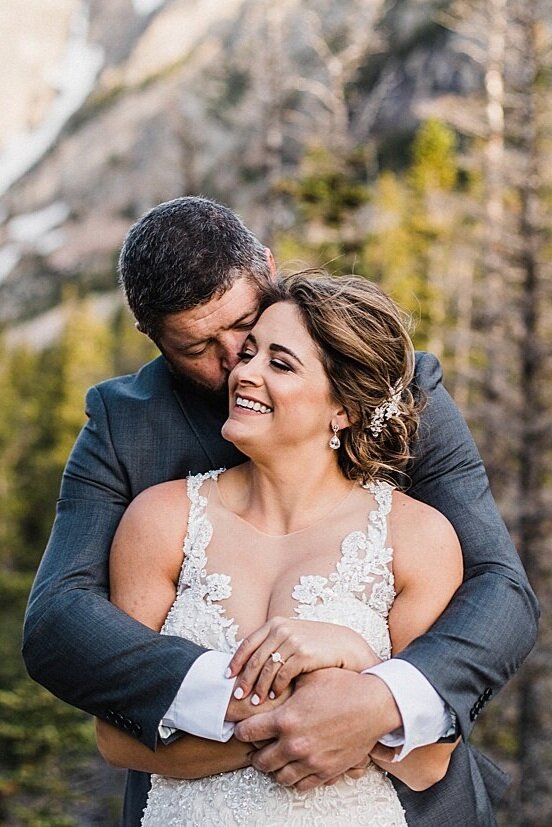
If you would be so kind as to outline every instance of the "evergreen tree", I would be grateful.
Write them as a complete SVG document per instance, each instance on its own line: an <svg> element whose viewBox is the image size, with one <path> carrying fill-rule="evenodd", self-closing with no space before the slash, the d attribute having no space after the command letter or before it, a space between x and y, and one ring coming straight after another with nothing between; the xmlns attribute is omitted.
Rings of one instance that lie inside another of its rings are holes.
<svg viewBox="0 0 552 827"><path fill-rule="evenodd" d="M127 312L117 315L112 326L97 321L88 303L68 296L65 303L66 326L60 340L44 352L22 347L8 349L0 342L0 391L3 403L0 409L0 508L3 518L0 524L0 622L2 629L0 656L0 822L26 827L68 827L79 822L78 812L111 809L110 801L105 796L93 801L88 790L101 764L94 747L93 724L87 716L53 697L27 677L19 652L24 609L32 580L50 532L62 469L75 438L85 419L83 401L86 388L113 373L114 365L132 371L155 353L152 344L134 329Z"/></svg>

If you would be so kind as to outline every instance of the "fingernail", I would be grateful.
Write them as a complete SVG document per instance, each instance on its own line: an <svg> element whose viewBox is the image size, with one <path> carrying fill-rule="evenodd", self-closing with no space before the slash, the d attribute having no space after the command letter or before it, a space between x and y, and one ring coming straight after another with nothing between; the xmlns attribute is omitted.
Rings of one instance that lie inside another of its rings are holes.
<svg viewBox="0 0 552 827"><path fill-rule="evenodd" d="M275 692L271 690L269 693L269 698L270 700L274 700L276 697Z"/></svg>
<svg viewBox="0 0 552 827"><path fill-rule="evenodd" d="M229 678L232 677L232 670L229 668L231 667L227 667L224 672L224 676L225 678Z"/></svg>
<svg viewBox="0 0 552 827"><path fill-rule="evenodd" d="M257 694L253 694L253 695L251 698L251 704L255 705L256 706L260 704L260 698Z"/></svg>
<svg viewBox="0 0 552 827"><path fill-rule="evenodd" d="M237 687L234 691L233 695L235 699L239 700L243 698L244 696L244 691L241 687Z"/></svg>

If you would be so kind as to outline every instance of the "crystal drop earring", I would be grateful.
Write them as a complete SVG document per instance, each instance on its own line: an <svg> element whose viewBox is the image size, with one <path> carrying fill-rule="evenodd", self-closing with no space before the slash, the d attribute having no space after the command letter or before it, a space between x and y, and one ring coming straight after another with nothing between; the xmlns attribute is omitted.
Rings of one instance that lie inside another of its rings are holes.
<svg viewBox="0 0 552 827"><path fill-rule="evenodd" d="M339 430L339 426L332 422L332 429L334 433L329 442L329 447L334 450L338 450L341 444L340 440L337 434Z"/></svg>

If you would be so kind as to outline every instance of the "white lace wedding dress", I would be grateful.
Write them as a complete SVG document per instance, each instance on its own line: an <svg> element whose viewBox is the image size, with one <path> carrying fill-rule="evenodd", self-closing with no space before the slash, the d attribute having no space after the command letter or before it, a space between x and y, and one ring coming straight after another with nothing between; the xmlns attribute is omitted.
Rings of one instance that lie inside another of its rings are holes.
<svg viewBox="0 0 552 827"><path fill-rule="evenodd" d="M381 770L372 764L361 779L354 780L346 776L333 786L321 787L304 793L277 784L272 777L251 767L189 781L154 775L141 827L222 827L228 825L300 827L369 825L373 827L397 827L406 825L404 813L391 782ZM387 517L391 507L392 487L381 482L366 487L372 498L358 485L356 493L377 507L369 513L365 530L354 530L342 535L341 554L329 576L304 573L293 589L294 611L298 618L346 625L360 633L383 660L391 656L387 617L394 598L391 549L386 547ZM184 544L184 559L176 598L163 626L162 633L182 636L206 648L233 652L239 644L237 623L227 616L224 603L232 594L232 583L229 575L208 570L207 548L213 542L213 528L228 539L228 533L237 532L238 541L253 543L263 540L263 550L274 538L263 535L223 507L216 491L219 471L188 478L188 494L191 504L187 535ZM314 526L315 538L309 528L290 536L290 542L305 546L305 540L328 539L340 524L339 510ZM209 497L203 496L201 489L208 479Z"/></svg>

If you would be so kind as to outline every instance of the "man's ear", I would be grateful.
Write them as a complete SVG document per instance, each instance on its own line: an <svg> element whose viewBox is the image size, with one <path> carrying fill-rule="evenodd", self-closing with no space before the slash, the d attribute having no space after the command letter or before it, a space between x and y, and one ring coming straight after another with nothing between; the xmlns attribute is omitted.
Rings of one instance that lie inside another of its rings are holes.
<svg viewBox="0 0 552 827"><path fill-rule="evenodd" d="M266 247L265 246L264 250L268 265L269 265L270 273L273 278L276 276L277 270L276 263L274 257L270 248Z"/></svg>
<svg viewBox="0 0 552 827"><path fill-rule="evenodd" d="M143 329L138 321L135 321L134 325L136 330L147 337L148 338L158 347L157 342Z"/></svg>

